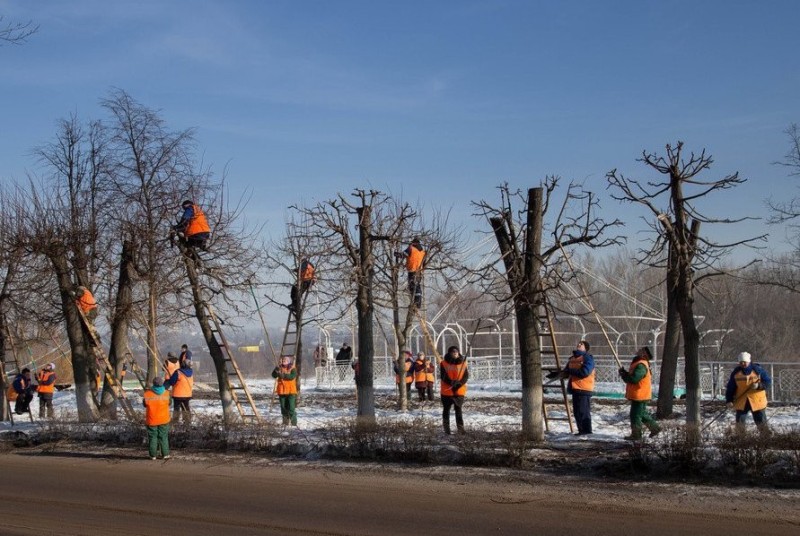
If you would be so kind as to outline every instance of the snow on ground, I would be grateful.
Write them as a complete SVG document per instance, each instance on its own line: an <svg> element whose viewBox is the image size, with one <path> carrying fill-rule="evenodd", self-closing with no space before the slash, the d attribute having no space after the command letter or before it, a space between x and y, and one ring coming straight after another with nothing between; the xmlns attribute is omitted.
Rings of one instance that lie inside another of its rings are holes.
<svg viewBox="0 0 800 536"><path fill-rule="evenodd" d="M470 388L464 407L465 426L467 430L500 431L518 430L521 422L520 409L520 392L511 388L497 389L490 386ZM315 388L312 382L306 382L298 404L298 422L302 431L312 431L348 421L356 416L356 395L354 386L321 389ZM593 428L592 441L620 442L630 432L627 401L616 398L595 397L592 404ZM376 415L379 422L411 422L422 418L438 425L441 423L441 404L437 394L432 402L418 403L416 390L412 389L412 398L409 412L396 411L396 394L394 388L376 388ZM280 409L276 397L272 397L274 380L269 379L248 380L248 386L255 399L258 411L268 424L281 425ZM565 416L564 404L548 404L549 427L545 440L566 446L570 443L585 440L586 436L574 437L566 420L556 420ZM221 416L221 407L213 382L198 383L191 408L198 415ZM767 409L770 426L774 429L796 429L800 424L800 405L772 405ZM703 404L704 425L721 412L725 413L705 431L712 435L722 434L733 421L733 410L725 410L721 401L705 400ZM56 417L68 420L74 418L76 410L74 390L55 392L54 401ZM135 389L136 384L126 382L127 394L136 409L141 408L141 389ZM36 429L40 424L30 422L27 416L16 416L13 429L23 431ZM38 421L38 399L34 398L31 407L35 421ZM682 401L676 401L675 411L683 415L684 409ZM11 430L11 423L0 423L0 430ZM684 419L678 418L674 423L682 423Z"/></svg>

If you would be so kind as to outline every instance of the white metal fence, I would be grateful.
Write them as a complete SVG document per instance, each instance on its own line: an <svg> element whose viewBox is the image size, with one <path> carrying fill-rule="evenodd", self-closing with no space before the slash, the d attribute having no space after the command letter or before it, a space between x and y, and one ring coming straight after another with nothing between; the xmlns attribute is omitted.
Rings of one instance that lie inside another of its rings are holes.
<svg viewBox="0 0 800 536"><path fill-rule="evenodd" d="M520 367L519 358L504 356L468 357L470 380L472 386L486 389L521 390ZM760 363L773 380L769 390L770 400L795 403L800 401L800 363ZM725 389L735 363L714 361L700 363L701 392L704 398L715 399L724 398ZM596 356L596 392L598 396L621 396L624 392L624 385L619 378L617 362L611 356ZM326 366L315 368L317 388L329 389L354 386L354 374L350 364L334 364L331 359ZM378 387L390 387L394 385L393 358L386 356L376 356L374 360L374 385ZM684 366L681 359L677 370L674 396L680 396L685 388ZM660 363L653 362L652 367L654 391L658 391ZM554 368L554 362L544 362L544 368ZM623 362L623 366L627 367L628 362Z"/></svg>

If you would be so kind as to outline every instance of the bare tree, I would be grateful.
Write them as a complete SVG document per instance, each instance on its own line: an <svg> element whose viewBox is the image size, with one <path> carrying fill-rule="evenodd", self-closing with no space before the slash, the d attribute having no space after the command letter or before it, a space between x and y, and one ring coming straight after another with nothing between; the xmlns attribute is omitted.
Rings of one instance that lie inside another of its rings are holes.
<svg viewBox="0 0 800 536"><path fill-rule="evenodd" d="M175 314L164 310L165 296L174 294L179 282L173 269L174 265L163 253L167 244L171 220L180 201L174 201L192 190L192 186L197 180L193 157L194 143L192 129L170 132L160 114L139 103L123 90L114 89L101 105L111 113L112 120L109 125L109 188L115 201L115 211L129 250L124 251L120 283L134 284L133 272L128 272L132 267L144 285L144 295L141 303L120 303L119 298L134 300L134 295L128 288L119 288L115 321L120 323L121 333L117 335L119 344L127 345L127 325L133 320L135 304L137 310L143 307L145 314L134 315L146 319L148 366L148 381L160 373L161 362L157 354L158 344L156 336L161 314L168 314L166 321L175 321Z"/></svg>
<svg viewBox="0 0 800 536"><path fill-rule="evenodd" d="M497 270L493 265L484 270L481 276L498 299L512 307L517 321L521 363L522 393L522 434L537 443L544 440L541 341L541 326L542 308L548 293L557 293L574 275L565 271L561 251L579 244L594 248L619 243L619 238L605 238L604 234L611 228L621 224L618 220L607 222L595 216L598 205L595 195L571 183L561 204L554 207L557 211L550 228L551 245L544 247L542 238L545 231L544 219L559 181L558 177L546 177L543 187L529 189L525 198L520 191L511 191L507 184L500 186L501 202L499 208L484 201L475 203L479 215L487 218L497 239L505 272L503 279L508 288L504 293L497 286ZM523 219L515 216L514 202L521 203Z"/></svg>
<svg viewBox="0 0 800 536"><path fill-rule="evenodd" d="M719 263L723 256L738 246L752 245L758 240L765 240L765 235L728 243L715 242L700 235L701 224L732 223L743 221L750 218L711 218L700 211L697 202L714 192L734 187L746 181L736 173L712 180L699 179L698 175L709 168L714 160L703 151L698 155L691 153L688 158L683 158L683 142L678 142L676 146L666 145L666 157L643 151L640 161L663 176L661 180L640 180L627 178L613 170L607 174L609 185L621 193L611 196L618 200L640 204L648 209L656 219L650 225L656 236L649 250L644 250L640 261L664 269L668 303L667 324L659 390L659 408L662 415L671 415L671 404L677 360L677 339L682 333L684 346L687 399L687 424L698 425L700 421L699 333L694 312L695 291L699 282L704 278L731 272L720 268ZM662 197L667 200L667 208L657 206ZM676 319L680 319L680 333L677 333Z"/></svg>
<svg viewBox="0 0 800 536"><path fill-rule="evenodd" d="M356 189L351 195L355 202L341 195L336 198L299 211L307 218L322 241L341 246L332 250L327 260L326 285L337 285L342 296L355 292L355 301L345 300L342 311L346 310L354 303L357 312L358 334L358 355L361 379L358 385L358 405L357 414L360 425L375 425L374 386L374 346L373 339L375 304L373 295L375 270L375 242L382 239L375 231L375 211L377 206L385 202L387 196L380 192Z"/></svg>
<svg viewBox="0 0 800 536"><path fill-rule="evenodd" d="M0 15L0 47L3 43L17 45L24 43L29 37L38 31L39 25L33 23L33 21L21 22L7 22L4 15Z"/></svg>
<svg viewBox="0 0 800 536"><path fill-rule="evenodd" d="M90 342L81 324L74 301L73 289L77 284L93 289L99 267L103 265L108 251L108 242L100 232L100 228L112 233L113 228L101 208L107 205L101 197L100 183L106 172L104 157L105 136L101 124L92 121L84 127L73 114L69 119L61 121L54 141L37 149L35 153L48 171L48 182L38 185L31 181L26 226L28 233L27 247L32 252L48 259L59 291L61 312L65 320L71 351L79 419L83 421L95 421L98 415L89 383L95 378L96 365L89 346Z"/></svg>

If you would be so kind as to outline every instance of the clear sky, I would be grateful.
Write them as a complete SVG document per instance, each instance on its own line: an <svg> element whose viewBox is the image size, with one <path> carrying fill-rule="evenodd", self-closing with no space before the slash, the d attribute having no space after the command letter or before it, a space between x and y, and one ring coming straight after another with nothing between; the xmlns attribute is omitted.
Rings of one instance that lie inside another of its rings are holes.
<svg viewBox="0 0 800 536"><path fill-rule="evenodd" d="M800 1L528 1L524 0L400 1L216 1L0 0L0 13L10 22L33 20L41 29L22 46L0 46L0 180L21 179L36 168L29 150L53 138L56 121L76 111L83 119L102 117L98 102L113 87L122 88L144 105L160 110L172 129L195 127L204 159L220 172L227 163L232 194L252 190L251 215L270 222L268 229L277 235L289 203L320 201L357 187L387 190L468 216L472 199L497 199L494 187L503 180L523 189L537 184L547 173L581 181L603 195L604 208L632 222L642 213L607 199L604 175L612 168L640 176L645 168L634 161L644 149L661 151L666 143L683 140L691 150L707 149L715 158L714 175L738 171L750 182L704 206L718 215L765 215L764 198L795 196L797 181L772 164L788 150L787 125L800 121ZM773 230L776 245L783 231Z"/></svg>

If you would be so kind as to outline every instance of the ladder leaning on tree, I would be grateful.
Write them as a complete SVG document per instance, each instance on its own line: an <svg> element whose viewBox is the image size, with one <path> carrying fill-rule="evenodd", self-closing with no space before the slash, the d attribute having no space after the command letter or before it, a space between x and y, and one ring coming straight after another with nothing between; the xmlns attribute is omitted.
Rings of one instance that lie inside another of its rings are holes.
<svg viewBox="0 0 800 536"><path fill-rule="evenodd" d="M107 356L102 348L99 338L95 329L79 306L76 303L76 310L81 321L84 333L88 339L88 350L93 353L98 368L102 373L105 379L106 385L108 385L114 397L128 418L132 421L137 421L139 418L130 401L126 397L123 389ZM97 389L100 390L99 384Z"/></svg>
<svg viewBox="0 0 800 536"><path fill-rule="evenodd" d="M217 344L223 353L226 374L225 380L235 406L243 421L250 420L260 424L261 418L251 393L245 381L242 373L230 349L221 327L222 323L208 302L203 301L201 304L207 315L212 320L211 332Z"/></svg>
<svg viewBox="0 0 800 536"><path fill-rule="evenodd" d="M554 321L554 311L545 293L542 307L545 313L539 317L540 324L542 328L546 329L546 333L540 335L540 350L542 357L548 356L552 357L555 367L543 367L544 370L551 371L561 371L563 368L560 359L557 342ZM560 386L560 400L559 404L563 403L565 412L564 417L548 414L548 405L543 398L542 408L545 426L545 430L549 431L549 420L566 420L569 424L570 432L574 432L574 427L566 386L567 380L560 376L557 379L544 383L543 387ZM549 345L545 345L545 339L549 339Z"/></svg>

